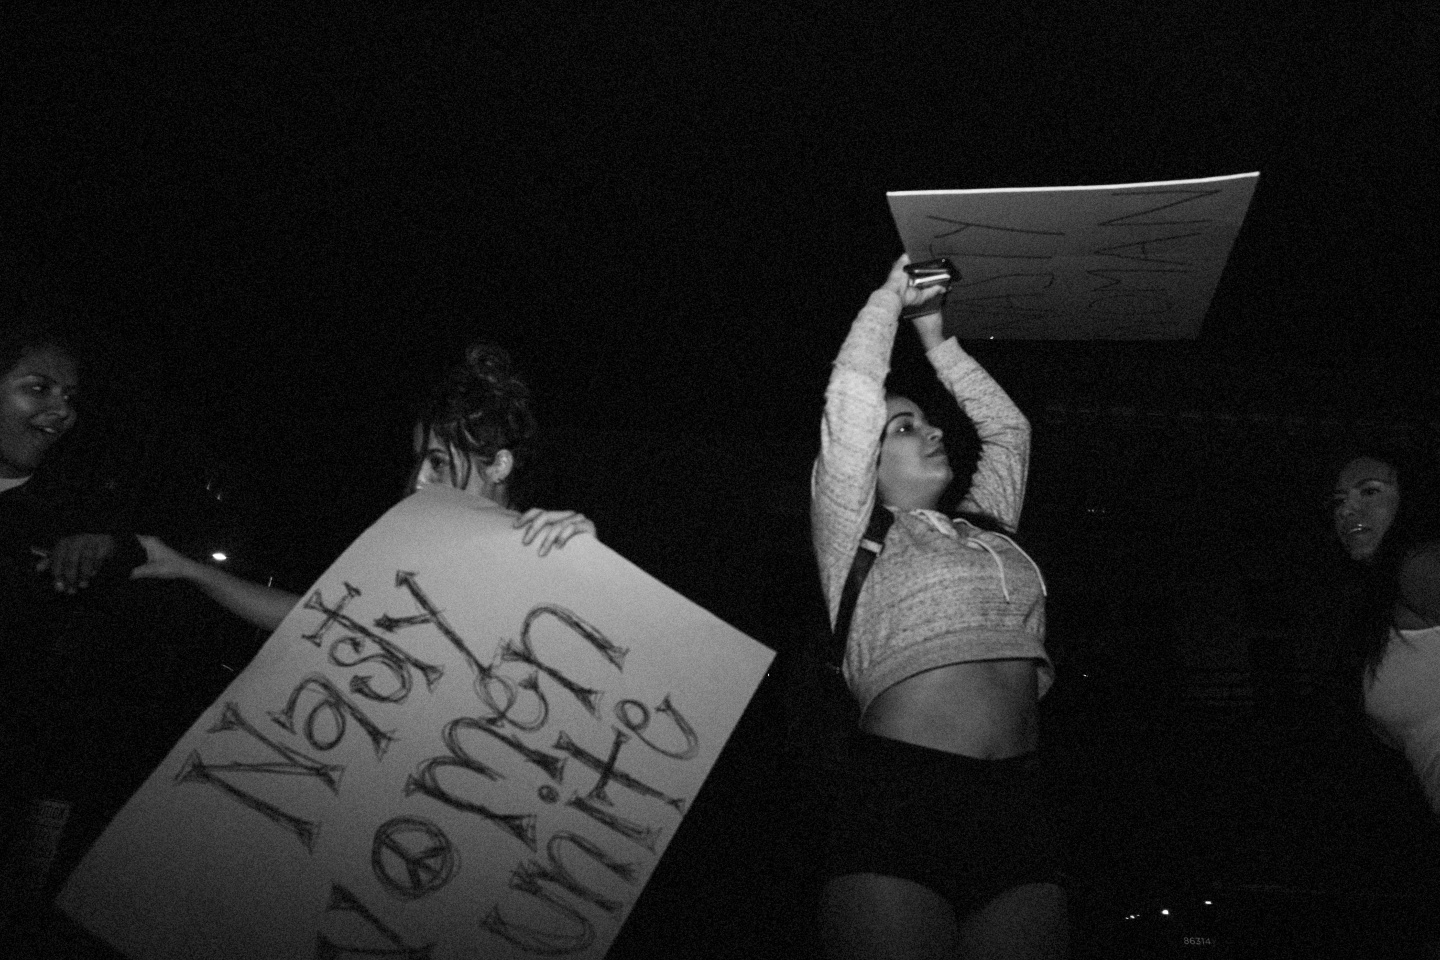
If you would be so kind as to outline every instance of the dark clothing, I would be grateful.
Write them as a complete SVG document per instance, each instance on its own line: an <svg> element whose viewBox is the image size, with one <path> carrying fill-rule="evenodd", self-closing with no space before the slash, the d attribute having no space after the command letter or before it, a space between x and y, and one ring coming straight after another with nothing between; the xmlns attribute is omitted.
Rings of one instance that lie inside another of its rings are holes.
<svg viewBox="0 0 1440 960"><path fill-rule="evenodd" d="M0 788L10 812L11 833L18 813L37 800L59 800L73 806L65 831L68 854L56 868L60 876L164 755L169 746L228 681L214 654L217 616L197 592L168 580L130 580L127 573L145 559L135 535L112 530L77 499L37 479L0 494L0 693L0 762L5 775ZM48 574L36 572L33 548L48 549L62 535L108 532L116 539L116 552L89 585L74 596L56 592Z"/></svg>
<svg viewBox="0 0 1440 960"><path fill-rule="evenodd" d="M56 594L50 578L34 570L39 558L33 550L48 550L60 537L80 533L109 533L116 538L117 549L93 584L102 594L126 577L132 568L145 560L144 552L136 538L127 532L112 530L104 519L87 510L78 499L35 478L20 486L0 493L0 641L11 658L16 654L16 644L33 642L35 637L46 635L55 621L64 619L76 605L77 599ZM7 681L13 678L7 670Z"/></svg>
<svg viewBox="0 0 1440 960"><path fill-rule="evenodd" d="M943 895L962 916L1008 889L1028 883L1060 883L1058 840L1045 781L1036 754L1000 760L980 760L858 732L850 744L850 762L832 810L826 872L830 876L870 872L919 882Z"/></svg>
<svg viewBox="0 0 1440 960"><path fill-rule="evenodd" d="M64 493L34 480L0 494L0 649L4 650L5 668L0 673L0 722L11 735L0 749L13 781L17 765L25 776L36 776L37 754L46 752L65 714L114 690L112 665L106 664L128 643L123 630L117 629L116 619L133 617L133 593L126 578L128 571L144 559L143 550L133 535L112 531L118 547L101 572L83 592L72 596L56 592L50 577L34 570L38 558L33 549L47 550L63 535L106 532L105 525Z"/></svg>

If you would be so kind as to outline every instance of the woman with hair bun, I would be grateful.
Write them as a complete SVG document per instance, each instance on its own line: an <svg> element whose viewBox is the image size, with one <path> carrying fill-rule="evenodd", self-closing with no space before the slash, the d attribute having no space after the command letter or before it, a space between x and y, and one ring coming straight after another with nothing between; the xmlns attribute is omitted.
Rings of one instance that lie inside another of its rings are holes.
<svg viewBox="0 0 1440 960"><path fill-rule="evenodd" d="M521 380L507 351L496 345L478 340L468 345L461 360L444 374L421 411L414 428L414 463L405 492L436 485L450 486L510 510L528 506L527 471L533 457L537 423L531 407L529 387ZM180 554L153 536L140 536L148 561L133 571L131 577L179 579L193 583L231 613L264 630L274 630L301 598L295 594L245 580ZM564 545L576 535L595 532L594 524L579 512L529 509L517 516L514 527L524 530L522 543L537 544L540 557Z"/></svg>

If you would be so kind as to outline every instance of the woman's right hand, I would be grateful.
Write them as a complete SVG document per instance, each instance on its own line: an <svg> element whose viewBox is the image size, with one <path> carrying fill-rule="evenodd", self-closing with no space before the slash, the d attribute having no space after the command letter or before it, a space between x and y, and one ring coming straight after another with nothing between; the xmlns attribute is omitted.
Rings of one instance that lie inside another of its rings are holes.
<svg viewBox="0 0 1440 960"><path fill-rule="evenodd" d="M902 254L895 262L885 284L885 289L889 289L899 297L902 305L902 316L910 319L927 351L938 345L943 340L943 298L948 288L944 285L935 285L919 288L914 286L905 268L910 262L909 254ZM931 309L924 309L927 304Z"/></svg>
<svg viewBox="0 0 1440 960"><path fill-rule="evenodd" d="M904 271L911 261L908 254L902 254L894 263L883 287L892 291L899 297L904 308L913 308L943 295L946 289L944 285L933 285L922 287L916 287L912 284L910 275Z"/></svg>
<svg viewBox="0 0 1440 960"><path fill-rule="evenodd" d="M157 537L145 535L136 535L145 551L147 558L146 562L134 568L129 575L133 579L153 578L158 579L192 579L194 571L198 563L174 550Z"/></svg>
<svg viewBox="0 0 1440 960"><path fill-rule="evenodd" d="M552 547L561 548L574 536L585 533L596 535L595 523L576 511L549 511L533 508L516 518L514 525L517 529L524 528L523 543L528 546L539 537L538 556L546 556Z"/></svg>

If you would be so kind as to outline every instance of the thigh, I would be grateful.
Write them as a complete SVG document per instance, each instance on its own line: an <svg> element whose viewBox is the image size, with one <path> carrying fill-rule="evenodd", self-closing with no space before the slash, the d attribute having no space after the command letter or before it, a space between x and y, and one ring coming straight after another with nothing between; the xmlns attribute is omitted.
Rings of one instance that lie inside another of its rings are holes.
<svg viewBox="0 0 1440 960"><path fill-rule="evenodd" d="M955 911L947 899L928 887L914 881L879 874L861 873L830 878L821 891L820 926L825 955L830 960L956 960L959 930Z"/></svg>
<svg viewBox="0 0 1440 960"><path fill-rule="evenodd" d="M1069 936L1067 898L1063 888L1054 883L1031 883L1007 889L972 911L964 918L959 932L960 957L1005 960L1062 960L1068 956Z"/></svg>

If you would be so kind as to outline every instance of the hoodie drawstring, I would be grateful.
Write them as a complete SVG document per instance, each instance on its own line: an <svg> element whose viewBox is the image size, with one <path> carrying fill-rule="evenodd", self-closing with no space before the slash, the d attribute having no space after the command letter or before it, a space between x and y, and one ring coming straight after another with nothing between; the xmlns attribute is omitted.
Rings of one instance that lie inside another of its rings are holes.
<svg viewBox="0 0 1440 960"><path fill-rule="evenodd" d="M990 554L996 565L1003 596L1007 603L1012 602L1008 587L1003 560L995 549L979 537L971 535L964 538L961 542L972 549L982 549ZM915 510L911 512L927 521L934 529L946 536L958 538L959 534L951 520L931 510ZM991 531L994 535L1002 538L1030 563L1036 574L1040 584L1042 595L1048 596L1048 589L1043 574L1038 565L1012 538L1003 533Z"/></svg>

